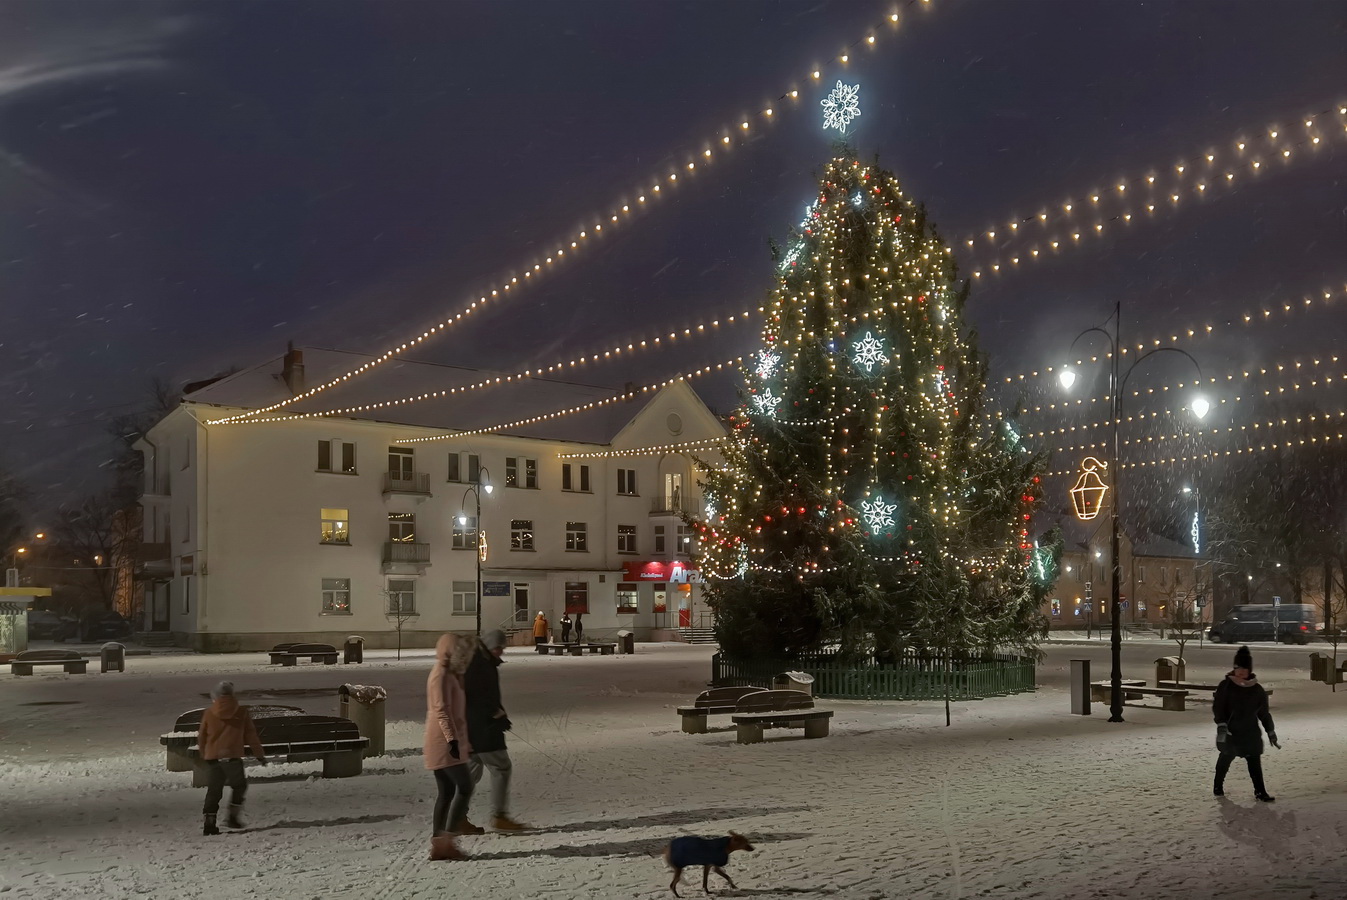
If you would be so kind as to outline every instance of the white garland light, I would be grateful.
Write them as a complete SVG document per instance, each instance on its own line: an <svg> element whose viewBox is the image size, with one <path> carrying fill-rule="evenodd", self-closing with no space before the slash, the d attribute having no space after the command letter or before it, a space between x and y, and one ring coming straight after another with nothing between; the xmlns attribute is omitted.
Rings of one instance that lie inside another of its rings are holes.
<svg viewBox="0 0 1347 900"><path fill-rule="evenodd" d="M780 362L781 358L778 353L771 351L765 351L759 354L756 370L758 377L765 380L770 377L775 371Z"/></svg>
<svg viewBox="0 0 1347 900"><path fill-rule="evenodd" d="M844 135L851 121L861 114L858 103L859 85L846 85L839 80L835 87L821 103L824 110L823 128L826 130L835 128Z"/></svg>
<svg viewBox="0 0 1347 900"><path fill-rule="evenodd" d="M853 360L857 366L864 367L866 372L870 373L875 365L889 363L889 358L884 352L884 343L868 330L861 340L853 342L855 352Z"/></svg>
<svg viewBox="0 0 1347 900"><path fill-rule="evenodd" d="M881 496L876 495L873 501L861 500L862 517L868 526L874 534L879 534L886 528L891 528L896 524L893 515L897 508L897 504L886 504Z"/></svg>

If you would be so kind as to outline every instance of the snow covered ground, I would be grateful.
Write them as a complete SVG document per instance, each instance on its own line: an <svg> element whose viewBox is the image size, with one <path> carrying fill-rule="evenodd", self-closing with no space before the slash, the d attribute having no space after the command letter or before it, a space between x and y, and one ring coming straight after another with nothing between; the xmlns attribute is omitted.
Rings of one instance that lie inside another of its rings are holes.
<svg viewBox="0 0 1347 900"><path fill-rule="evenodd" d="M831 737L813 742L779 731L765 745L739 746L732 731L682 735L673 707L690 699L708 678L710 648L642 644L636 657L553 658L512 650L502 671L513 731L515 816L538 827L532 834L463 839L470 861L432 864L426 858L433 784L419 757L427 652L397 662L378 652L365 667L267 667L264 655L133 657L125 674L0 676L0 896L29 898L120 897L614 898L670 896L659 850L674 835L744 832L758 852L736 855L728 868L739 890L711 881L720 896L878 898L1347 898L1347 693L1307 681L1302 648L1257 651L1285 749L1264 758L1275 805L1255 804L1241 763L1232 771L1223 804L1210 797L1213 731L1208 704L1181 713L1128 707L1124 724L1068 715L1067 660L1088 655L1103 678L1107 648L1051 646L1034 695L957 704L949 729L940 704L836 702ZM212 838L200 836L201 790L191 788L188 773L166 773L157 739L221 677L230 677L246 696L335 713L335 687L346 679L389 688L388 756L368 760L361 778L323 780L317 763L252 769L248 829ZM1229 648L1188 649L1190 681L1218 677L1228 664ZM1175 652L1157 643L1125 648L1127 675L1149 675L1153 657ZM701 897L699 872L688 871L682 893ZM486 820L485 791L474 802L473 819Z"/></svg>

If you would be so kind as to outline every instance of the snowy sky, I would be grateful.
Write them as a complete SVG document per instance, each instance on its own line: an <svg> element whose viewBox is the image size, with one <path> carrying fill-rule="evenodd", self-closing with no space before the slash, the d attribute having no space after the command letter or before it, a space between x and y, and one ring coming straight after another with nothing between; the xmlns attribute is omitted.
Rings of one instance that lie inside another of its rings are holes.
<svg viewBox="0 0 1347 900"><path fill-rule="evenodd" d="M43 506L92 485L109 453L100 420L136 404L153 374L181 383L276 354L287 341L370 352L407 337L665 171L798 82L801 112L786 114L585 257L417 354L455 364L517 369L757 306L772 283L767 239L783 239L802 211L830 147L807 74L891 11L872 2L549 2L219 3L10 0L0 8L0 459L31 483ZM855 52L846 77L863 85L854 143L896 171L951 239L997 224L1248 134L1347 102L1347 7L1329 2L938 2L913 8L897 37L881 31L877 51ZM999 373L1057 362L1076 333L1125 302L1124 327L1143 338L1173 326L1214 322L1344 280L1345 147L1340 122L1330 143L1262 176L1037 267L976 285L969 312ZM1318 318L1288 318L1204 347L1204 367L1328 351L1344 320L1340 306ZM753 329L737 327L717 338L585 374L598 384L642 383L753 349ZM700 386L713 405L726 410L735 400L731 377Z"/></svg>

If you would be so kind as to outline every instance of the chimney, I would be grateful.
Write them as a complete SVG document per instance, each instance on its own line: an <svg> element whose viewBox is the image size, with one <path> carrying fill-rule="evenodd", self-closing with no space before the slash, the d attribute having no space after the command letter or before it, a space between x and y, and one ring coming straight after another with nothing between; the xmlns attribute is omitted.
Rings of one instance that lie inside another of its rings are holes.
<svg viewBox="0 0 1347 900"><path fill-rule="evenodd" d="M282 377L292 394L298 395L305 390L305 381L303 357L302 350L295 349L292 340L288 345L284 359Z"/></svg>

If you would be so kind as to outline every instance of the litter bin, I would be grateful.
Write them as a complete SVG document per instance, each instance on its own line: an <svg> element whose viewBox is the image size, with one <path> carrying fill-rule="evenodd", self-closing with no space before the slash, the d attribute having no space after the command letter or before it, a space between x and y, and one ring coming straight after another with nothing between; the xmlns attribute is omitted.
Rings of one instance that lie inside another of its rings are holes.
<svg viewBox="0 0 1347 900"><path fill-rule="evenodd" d="M355 723L360 734L370 740L365 752L366 757L383 755L385 751L385 704L387 693L384 687L344 684L339 687L339 716Z"/></svg>
<svg viewBox="0 0 1347 900"><path fill-rule="evenodd" d="M802 672L793 671L781 673L773 678L773 690L792 690L801 691L812 696L812 686L814 682L814 677Z"/></svg>
<svg viewBox="0 0 1347 900"><path fill-rule="evenodd" d="M351 635L345 641L343 649L344 653L343 660L344 664L363 663L363 646L365 639L360 636Z"/></svg>
<svg viewBox="0 0 1347 900"><path fill-rule="evenodd" d="M120 672L125 672L125 646L117 642L109 642L102 645L100 649L101 672L106 673L114 670Z"/></svg>
<svg viewBox="0 0 1347 900"><path fill-rule="evenodd" d="M617 632L617 647L616 649L619 654L634 654L634 632L627 630L621 630Z"/></svg>
<svg viewBox="0 0 1347 900"><path fill-rule="evenodd" d="M1185 678L1186 662L1181 658L1175 657L1163 657L1155 660L1157 688L1163 682L1182 682Z"/></svg>
<svg viewBox="0 0 1347 900"><path fill-rule="evenodd" d="M1310 680L1329 683L1329 659L1326 655L1316 652L1310 653Z"/></svg>

